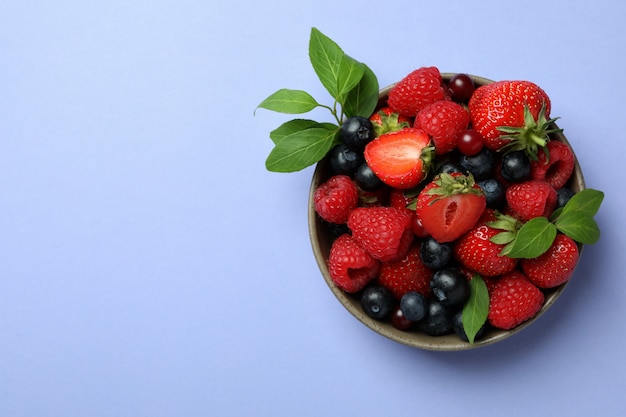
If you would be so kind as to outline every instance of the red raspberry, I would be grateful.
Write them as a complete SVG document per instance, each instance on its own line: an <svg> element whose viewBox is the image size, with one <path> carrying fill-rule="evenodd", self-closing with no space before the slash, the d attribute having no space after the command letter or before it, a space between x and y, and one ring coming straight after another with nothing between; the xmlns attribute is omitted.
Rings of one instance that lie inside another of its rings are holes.
<svg viewBox="0 0 626 417"><path fill-rule="evenodd" d="M523 322L535 316L543 306L545 297L541 290L531 283L522 272L515 270L501 277L493 282L490 291L490 304L489 308L488 319L492 326L506 330L514 328Z"/></svg>
<svg viewBox="0 0 626 417"><path fill-rule="evenodd" d="M433 275L434 271L426 266L423 262L420 256L420 245L413 244L404 258L394 262L387 262L382 264L379 277L379 283L383 286L389 289L398 300L406 293L411 291L415 291L427 297L430 295L430 281Z"/></svg>
<svg viewBox="0 0 626 417"><path fill-rule="evenodd" d="M414 117L425 106L439 100L443 100L446 96L446 91L443 86L440 71L435 67L423 67L413 71L395 85L390 91L388 95L388 105L392 111L398 113L403 116Z"/></svg>
<svg viewBox="0 0 626 417"><path fill-rule="evenodd" d="M560 189L567 183L573 172L575 164L575 157L573 151L567 144L557 141L551 141L547 143L547 150L549 154L549 159L546 155L546 153L540 150L537 154L537 161L531 161L531 178L537 180L544 180L556 190Z"/></svg>
<svg viewBox="0 0 626 417"><path fill-rule="evenodd" d="M511 212L520 219L526 221L536 217L542 216L549 217L556 206L558 197L556 191L551 185L544 181L534 180L530 180L524 182L510 185L506 191L506 199Z"/></svg>
<svg viewBox="0 0 626 417"><path fill-rule="evenodd" d="M445 100L440 100L424 107L417 115L414 123L414 127L420 128L425 131L430 135L434 145L436 154L441 155L453 151L457 145L457 139L461 132L467 129L470 119L469 112L462 106L456 102Z"/></svg>
<svg viewBox="0 0 626 417"><path fill-rule="evenodd" d="M336 285L347 292L352 293L359 291L369 282L378 275L380 268L380 262L371 257L349 234L343 234L334 241L331 247L328 262L329 273Z"/></svg>
<svg viewBox="0 0 626 417"><path fill-rule="evenodd" d="M357 187L349 177L345 175L337 175L332 177L327 181L319 186L314 193L314 200L315 210L321 218L331 223L346 223L351 211L356 208L359 202L359 196Z"/></svg>
<svg viewBox="0 0 626 417"><path fill-rule="evenodd" d="M411 218L405 211L390 207L360 207L353 210L349 217L348 224L356 241L373 257L384 262L399 260L405 255L409 248L414 236L411 227Z"/></svg>

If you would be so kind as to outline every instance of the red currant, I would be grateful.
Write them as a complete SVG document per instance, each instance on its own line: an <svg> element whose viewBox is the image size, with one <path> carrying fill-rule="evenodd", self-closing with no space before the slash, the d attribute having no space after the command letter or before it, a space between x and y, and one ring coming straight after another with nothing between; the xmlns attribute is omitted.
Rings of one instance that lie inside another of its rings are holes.
<svg viewBox="0 0 626 417"><path fill-rule="evenodd" d="M392 312L391 318L391 322L392 326L400 330L407 330L411 328L413 324L413 322L407 319L404 315L400 307L396 306Z"/></svg>
<svg viewBox="0 0 626 417"><path fill-rule="evenodd" d="M460 152L466 155L471 156L475 155L481 151L484 144L484 140L481 134L477 130L469 129L464 131L458 136L457 141L457 146Z"/></svg>
<svg viewBox="0 0 626 417"><path fill-rule="evenodd" d="M451 94L453 100L460 102L467 102L473 94L475 87L474 83L472 79L469 75L460 73L453 76L450 80L448 84L448 88Z"/></svg>
<svg viewBox="0 0 626 417"><path fill-rule="evenodd" d="M416 215L415 214L412 218L411 224L411 228L415 236L416 236L420 238L425 238L429 236L428 232L423 227L421 219Z"/></svg>

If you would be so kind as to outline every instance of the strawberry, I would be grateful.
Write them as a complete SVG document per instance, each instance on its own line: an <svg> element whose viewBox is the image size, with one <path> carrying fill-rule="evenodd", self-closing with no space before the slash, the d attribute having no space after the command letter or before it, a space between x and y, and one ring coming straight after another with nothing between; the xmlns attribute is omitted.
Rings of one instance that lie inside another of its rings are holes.
<svg viewBox="0 0 626 417"><path fill-rule="evenodd" d="M471 175L467 176L459 173L441 173L432 180L418 195L416 206L416 212L425 230L436 240L441 243L453 241L469 230L479 219L486 207L486 198L481 188L475 182Z"/></svg>
<svg viewBox="0 0 626 417"><path fill-rule="evenodd" d="M519 183L510 185L506 190L505 194L508 206L514 216L526 221L539 216L549 217L552 212L555 208L557 203L557 193L553 187L545 181L533 180L530 180Z"/></svg>
<svg viewBox="0 0 626 417"><path fill-rule="evenodd" d="M445 100L440 100L424 107L417 115L414 123L414 127L420 128L430 135L434 145L436 154L441 155L450 152L456 148L457 144L457 139L461 132L467 129L470 120L470 116L466 108L456 102Z"/></svg>
<svg viewBox="0 0 626 417"><path fill-rule="evenodd" d="M414 236L411 230L411 218L405 211L390 207L360 207L352 211L347 223L356 241L374 258L384 262L394 261L402 258L408 250Z"/></svg>
<svg viewBox="0 0 626 417"><path fill-rule="evenodd" d="M536 315L542 307L545 299L544 294L531 282L527 278L522 272L516 270L504 275L492 283L490 291L490 302L488 315L488 319L491 325L500 329L510 329L515 327Z"/></svg>
<svg viewBox="0 0 626 417"><path fill-rule="evenodd" d="M575 165L575 157L571 148L565 143L557 141L550 141L545 148L546 152L541 152L537 154L537 161L531 161L531 178L538 180L543 180L550 184L556 190L561 188L566 184L573 172Z"/></svg>
<svg viewBox="0 0 626 417"><path fill-rule="evenodd" d="M433 154L429 136L422 129L406 128L398 131L384 134L367 144L364 153L365 159L368 165L377 177L386 184L395 188L406 189L414 187L424 179L430 168L430 164Z"/></svg>
<svg viewBox="0 0 626 417"><path fill-rule="evenodd" d="M549 139L549 134L560 130L551 127L552 122L557 119L549 119L551 104L548 95L537 85L528 81L501 81L482 86L476 89L468 104L471 116L471 122L473 126L484 138L485 146L492 150L499 150L505 147L509 150L524 150L532 160L536 159L537 151L545 146Z"/></svg>
<svg viewBox="0 0 626 417"><path fill-rule="evenodd" d="M446 92L447 88L444 87L439 69L435 67L423 67L413 71L396 84L389 92L387 102L392 111L408 117L415 117L420 110L427 105L439 100L443 100L446 96Z"/></svg>
<svg viewBox="0 0 626 417"><path fill-rule="evenodd" d="M383 134L403 129L412 125L412 120L408 117L400 115L394 112L388 107L383 107L372 115L369 119L373 126L375 132L375 136L379 136Z"/></svg>
<svg viewBox="0 0 626 417"><path fill-rule="evenodd" d="M359 195L357 187L351 179L345 175L335 175L319 186L314 193L314 202L315 210L321 218L331 223L343 223L347 222L350 212L359 204Z"/></svg>
<svg viewBox="0 0 626 417"><path fill-rule="evenodd" d="M382 263L378 280L381 285L387 288L391 291L395 298L399 300L404 294L411 291L415 291L427 297L430 293L430 281L433 275L434 271L426 266L421 259L420 254L420 245L413 243L405 257L398 261Z"/></svg>
<svg viewBox="0 0 626 417"><path fill-rule="evenodd" d="M380 262L373 258L348 234L342 234L333 243L331 247L328 262L329 273L333 281L339 287L348 292L353 293L361 290L364 286L378 275L380 268Z"/></svg>
<svg viewBox="0 0 626 417"><path fill-rule="evenodd" d="M522 259L519 263L522 270L526 275L530 281L540 288L552 288L562 284L569 280L573 274L579 258L579 249L575 241L571 238L563 234L558 233L550 248L543 254L536 258L528 259Z"/></svg>
<svg viewBox="0 0 626 417"><path fill-rule="evenodd" d="M503 231L489 225L497 220L496 213L493 209L486 209L474 227L458 239L453 243L453 253L455 258L463 267L476 272L485 277L493 277L507 273L511 271L516 267L518 260L500 254L505 245L492 242L491 238Z"/></svg>

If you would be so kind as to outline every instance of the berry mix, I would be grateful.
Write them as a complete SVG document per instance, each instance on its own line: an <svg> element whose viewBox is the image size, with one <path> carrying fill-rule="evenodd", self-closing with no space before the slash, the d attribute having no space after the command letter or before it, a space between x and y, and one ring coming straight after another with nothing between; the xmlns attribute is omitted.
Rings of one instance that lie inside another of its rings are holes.
<svg viewBox="0 0 626 417"><path fill-rule="evenodd" d="M372 72L362 64L363 70L347 91L324 84L343 109L335 125L295 118L272 133L276 148L267 160L268 170L289 171L274 161L294 160L316 151L307 163L323 160L326 176L313 193L314 209L333 239L327 261L328 270L334 284L360 300L363 311L371 318L388 322L399 330L423 332L434 337L453 333L473 344L489 328L509 330L534 317L544 305L546 292L569 281L578 262L581 245L593 243L600 237L594 218L604 194L593 189L575 190L570 181L575 169L575 155L551 117L551 100L541 87L529 81L500 81L478 86L467 73L444 78L437 67L417 68L389 89L388 96L354 104L353 92L359 88L359 97L372 90ZM358 64L314 28L310 48L311 61L322 81L324 70L315 58L314 44L325 44L325 51L334 50L341 67ZM283 90L264 101L260 107L287 113L305 112L306 108L291 111L283 107L287 96ZM339 70L337 81L350 78ZM308 136L309 146L297 145ZM313 140L325 146L312 146ZM291 98L299 92L290 90Z"/></svg>

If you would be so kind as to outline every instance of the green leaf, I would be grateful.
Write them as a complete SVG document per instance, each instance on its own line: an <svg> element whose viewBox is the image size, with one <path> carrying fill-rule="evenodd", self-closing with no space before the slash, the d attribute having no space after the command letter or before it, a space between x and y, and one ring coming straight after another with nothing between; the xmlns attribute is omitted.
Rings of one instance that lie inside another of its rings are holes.
<svg viewBox="0 0 626 417"><path fill-rule="evenodd" d="M323 85L333 98L338 99L340 96L338 88L338 83L340 71L345 54L341 48L333 41L322 33L317 28L312 28L309 44L309 57L314 70Z"/></svg>
<svg viewBox="0 0 626 417"><path fill-rule="evenodd" d="M465 304L462 311L462 321L464 330L468 338L470 344L474 343L475 336L487 320L489 308L489 296L487 287L480 275L475 274L470 281L470 295L468 300Z"/></svg>
<svg viewBox="0 0 626 417"><path fill-rule="evenodd" d="M378 103L379 85L377 78L373 71L363 63L364 72L360 81L348 94L343 105L343 111L347 117L357 116L370 117L373 113Z"/></svg>
<svg viewBox="0 0 626 417"><path fill-rule="evenodd" d="M491 242L502 245L512 242L515 238L516 234L514 232L510 231L504 231L506 232L501 232L493 236L490 240Z"/></svg>
<svg viewBox="0 0 626 417"><path fill-rule="evenodd" d="M350 91L355 88L363 76L364 72L364 65L345 54L342 58L341 63L337 77L337 100L343 105L345 98Z"/></svg>
<svg viewBox="0 0 626 417"><path fill-rule="evenodd" d="M548 219L544 217L536 217L525 223L519 230L515 239L503 249L502 254L514 258L535 258L547 251L556 237L557 229L553 223L550 223Z"/></svg>
<svg viewBox="0 0 626 417"><path fill-rule="evenodd" d="M567 203L562 210L561 215L574 211L590 216L594 216L599 209L604 197L604 193L594 189L587 188L575 194Z"/></svg>
<svg viewBox="0 0 626 417"><path fill-rule="evenodd" d="M558 230L576 241L585 244L594 244L600 239L600 231L596 222L593 217L584 212L576 211L571 211L567 212L564 210L563 212L555 222L555 225Z"/></svg>
<svg viewBox="0 0 626 417"><path fill-rule="evenodd" d="M308 112L319 106L319 103L308 93L302 90L280 89L261 102L258 107L273 111L289 114L299 114Z"/></svg>
<svg viewBox="0 0 626 417"><path fill-rule="evenodd" d="M277 141L273 149L270 153L266 161L266 169L273 172L293 172L301 170L321 160L332 147L340 129L335 125L335 129L330 129L323 127L314 127L296 132Z"/></svg>
<svg viewBox="0 0 626 417"><path fill-rule="evenodd" d="M275 143L287 136L297 132L303 130L310 128L318 124L318 122L312 120L306 119L294 119L284 123L276 129L270 132L270 139Z"/></svg>

